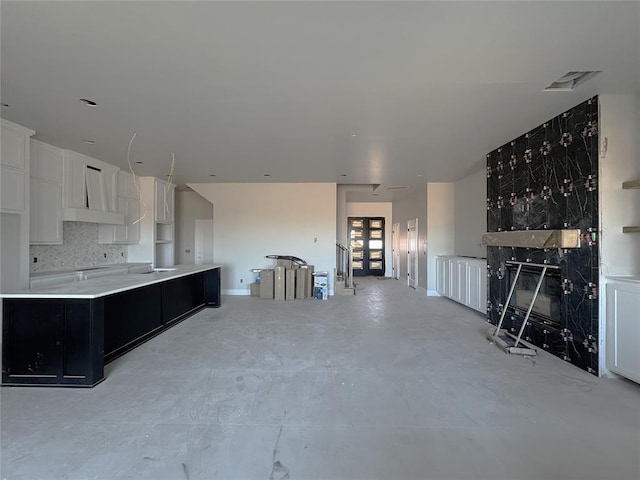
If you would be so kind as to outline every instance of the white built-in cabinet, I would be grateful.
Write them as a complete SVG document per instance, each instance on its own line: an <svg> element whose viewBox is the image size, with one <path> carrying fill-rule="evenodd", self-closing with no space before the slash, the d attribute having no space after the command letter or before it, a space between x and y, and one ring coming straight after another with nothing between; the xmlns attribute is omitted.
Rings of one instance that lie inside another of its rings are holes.
<svg viewBox="0 0 640 480"><path fill-rule="evenodd" d="M141 208L140 215L142 219L139 223L140 233L140 240L138 244L129 246L128 253L129 262L151 262L155 268L173 266L175 262L174 239L174 208L175 186L155 177L138 177L141 197Z"/></svg>
<svg viewBox="0 0 640 480"><path fill-rule="evenodd" d="M30 178L30 231L29 238L30 244L63 244L62 213L62 164L63 150L36 140L31 140L30 155L31 159Z"/></svg>
<svg viewBox="0 0 640 480"><path fill-rule="evenodd" d="M438 256L436 260L436 287L439 295L444 296L482 313L486 313L487 299L487 285L486 260L466 257L444 256Z"/></svg>
<svg viewBox="0 0 640 480"><path fill-rule="evenodd" d="M28 288L29 280L29 245L30 175L30 137L36 132L3 119L2 118L0 136L0 205L1 219L0 232L1 236L0 247L0 256L2 263L0 282L0 292L6 292L13 291L22 288Z"/></svg>
<svg viewBox="0 0 640 480"><path fill-rule="evenodd" d="M607 345L606 350L607 368L613 372L640 383L640 277L607 277L606 292L606 331Z"/></svg>
<svg viewBox="0 0 640 480"><path fill-rule="evenodd" d="M137 180L131 173L121 170L116 174L116 185L115 208L116 212L124 215L124 225L99 225L99 243L106 244L137 244L140 240L140 220L141 216L140 205L140 194L138 193Z"/></svg>

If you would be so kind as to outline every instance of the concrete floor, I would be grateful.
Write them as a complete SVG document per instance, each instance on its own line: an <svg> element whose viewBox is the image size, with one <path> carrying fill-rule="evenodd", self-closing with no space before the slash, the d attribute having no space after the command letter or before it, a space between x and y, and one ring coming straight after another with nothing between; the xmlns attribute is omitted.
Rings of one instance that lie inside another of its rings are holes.
<svg viewBox="0 0 640 480"><path fill-rule="evenodd" d="M483 338L487 325L481 315L443 298L428 298L395 280L362 279L356 297L335 297L325 301L276 302L247 297L224 297L222 308L203 311L107 366L107 380L93 389L9 388L1 389L2 451L1 479L151 479L155 480L234 479L562 479L640 479L640 385L618 379L599 379L543 352L535 359L508 356Z"/></svg>

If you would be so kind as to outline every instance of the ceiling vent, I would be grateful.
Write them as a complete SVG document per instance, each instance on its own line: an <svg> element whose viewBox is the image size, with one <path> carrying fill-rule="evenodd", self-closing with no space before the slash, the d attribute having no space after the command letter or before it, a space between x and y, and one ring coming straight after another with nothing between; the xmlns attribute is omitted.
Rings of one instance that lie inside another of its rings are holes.
<svg viewBox="0 0 640 480"><path fill-rule="evenodd" d="M602 71L572 71L564 75L559 79L543 90L546 91L572 91L576 87L592 78Z"/></svg>

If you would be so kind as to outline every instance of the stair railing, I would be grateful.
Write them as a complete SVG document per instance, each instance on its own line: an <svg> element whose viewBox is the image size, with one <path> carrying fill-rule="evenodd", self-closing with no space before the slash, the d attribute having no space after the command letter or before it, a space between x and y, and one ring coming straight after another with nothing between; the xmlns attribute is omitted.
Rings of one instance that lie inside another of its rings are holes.
<svg viewBox="0 0 640 480"><path fill-rule="evenodd" d="M351 247L346 247L336 240L336 268L338 279L344 280L344 287L353 288L353 279L352 256Z"/></svg>

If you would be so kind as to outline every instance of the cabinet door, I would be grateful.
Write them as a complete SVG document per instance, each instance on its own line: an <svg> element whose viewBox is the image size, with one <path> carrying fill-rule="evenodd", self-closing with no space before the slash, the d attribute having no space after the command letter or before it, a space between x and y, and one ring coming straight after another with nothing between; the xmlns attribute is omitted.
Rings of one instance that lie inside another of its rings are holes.
<svg viewBox="0 0 640 480"><path fill-rule="evenodd" d="M62 183L62 159L63 153L61 149L32 139L30 149L31 164L30 165L30 177L42 180L46 180L57 183Z"/></svg>
<svg viewBox="0 0 640 480"><path fill-rule="evenodd" d="M468 302L467 297L468 285L467 262L464 260L456 260L457 276L457 286L455 300L466 305Z"/></svg>
<svg viewBox="0 0 640 480"><path fill-rule="evenodd" d="M62 186L58 183L31 178L30 196L31 200L30 211L30 244L62 244L62 215L61 211L62 195Z"/></svg>
<svg viewBox="0 0 640 480"><path fill-rule="evenodd" d="M35 302L5 302L3 328L3 378L4 383L20 382L27 378L33 383L44 382L55 383L55 379L62 375L62 338L63 306L61 302L54 303L33 301Z"/></svg>
<svg viewBox="0 0 640 480"><path fill-rule="evenodd" d="M123 243L127 242L128 238L128 199L119 197L115 200L117 200L117 212L125 215L125 225L119 225L113 226L113 241L117 243Z"/></svg>
<svg viewBox="0 0 640 480"><path fill-rule="evenodd" d="M612 371L640 383L640 319L638 315L640 308L640 286L623 283L609 283L607 287L607 367Z"/></svg>
<svg viewBox="0 0 640 480"><path fill-rule="evenodd" d="M13 129L2 127L2 138L0 144L0 161L2 165L21 170L25 170L25 135L12 130Z"/></svg>
<svg viewBox="0 0 640 480"><path fill-rule="evenodd" d="M138 222L140 215L140 204L138 199L130 198L126 201L128 201L127 215L125 219L125 223L127 224L127 243L139 243L140 239L140 222Z"/></svg>
<svg viewBox="0 0 640 480"><path fill-rule="evenodd" d="M467 265L468 283L467 302L467 306L476 310L480 309L479 308L480 302L480 270L478 264L474 262L468 262Z"/></svg>
<svg viewBox="0 0 640 480"><path fill-rule="evenodd" d="M63 207L78 208L86 208L86 178L85 176L86 164L81 157L77 157L75 152L65 152L65 156L63 160L63 189L64 193L63 200Z"/></svg>
<svg viewBox="0 0 640 480"><path fill-rule="evenodd" d="M450 262L448 258L438 257L436 260L437 267L436 278L436 289L438 294L443 296L450 297L450 287L449 262Z"/></svg>
<svg viewBox="0 0 640 480"><path fill-rule="evenodd" d="M165 185L163 182L155 181L154 184L154 191L155 199L154 203L155 217L155 222L165 222L166 217L165 196Z"/></svg>
<svg viewBox="0 0 640 480"><path fill-rule="evenodd" d="M166 183L155 179L154 185L155 193L154 211L155 209L155 221L162 223L172 223L174 219L174 196L175 186L168 187Z"/></svg>
<svg viewBox="0 0 640 480"><path fill-rule="evenodd" d="M0 207L4 210L14 210L23 211L25 207L25 176L23 171L3 166L0 166Z"/></svg>

